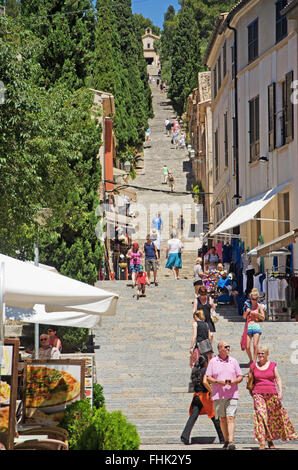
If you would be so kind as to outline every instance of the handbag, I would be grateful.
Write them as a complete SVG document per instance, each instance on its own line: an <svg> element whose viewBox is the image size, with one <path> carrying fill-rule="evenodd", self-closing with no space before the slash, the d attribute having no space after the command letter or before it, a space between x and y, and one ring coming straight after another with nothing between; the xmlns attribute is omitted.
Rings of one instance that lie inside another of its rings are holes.
<svg viewBox="0 0 298 470"><path fill-rule="evenodd" d="M212 346L210 341L209 339L205 339L205 340L199 342L198 345L199 350L201 354L207 354L213 352Z"/></svg>
<svg viewBox="0 0 298 470"><path fill-rule="evenodd" d="M248 374L246 389L250 391L248 392L252 393L255 383L255 380L254 375L252 370L250 370Z"/></svg>
<svg viewBox="0 0 298 470"><path fill-rule="evenodd" d="M212 322L214 323L218 322L220 317L219 316L214 309L211 309L210 314Z"/></svg>
<svg viewBox="0 0 298 470"><path fill-rule="evenodd" d="M246 350L247 344L247 334L248 326L248 322L247 320L245 326L241 339L240 344L241 346L241 350L244 351Z"/></svg>
<svg viewBox="0 0 298 470"><path fill-rule="evenodd" d="M190 356L190 367L193 368L194 364L198 361L199 355L199 351L197 347L198 346L195 346Z"/></svg>

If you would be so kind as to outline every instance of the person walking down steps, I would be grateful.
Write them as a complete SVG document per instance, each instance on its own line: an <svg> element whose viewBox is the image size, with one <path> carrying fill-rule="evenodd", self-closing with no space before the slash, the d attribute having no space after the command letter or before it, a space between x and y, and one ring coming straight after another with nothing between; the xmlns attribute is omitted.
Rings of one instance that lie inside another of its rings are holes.
<svg viewBox="0 0 298 470"><path fill-rule="evenodd" d="M212 390L206 378L206 373L207 361L204 356L200 356L197 363L194 366L192 370L191 378L194 388L194 393L189 412L189 417L181 436L181 441L186 445L190 445L190 435L199 415L203 415L206 414L212 421L216 430L220 443L224 443L224 437L221 430L219 419L216 419L212 400L211 399Z"/></svg>

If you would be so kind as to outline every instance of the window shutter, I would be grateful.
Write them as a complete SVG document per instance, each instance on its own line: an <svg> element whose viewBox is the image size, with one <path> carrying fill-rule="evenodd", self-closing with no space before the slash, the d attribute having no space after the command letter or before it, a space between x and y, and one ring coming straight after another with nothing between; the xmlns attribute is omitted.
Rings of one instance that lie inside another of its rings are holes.
<svg viewBox="0 0 298 470"><path fill-rule="evenodd" d="M249 163L251 163L254 159L254 114L254 101L252 100L250 101L249 102L249 130L250 150L250 158Z"/></svg>
<svg viewBox="0 0 298 470"><path fill-rule="evenodd" d="M276 85L277 84L273 83L272 84L268 86L268 139L269 151L273 151L276 146L276 123L275 119L276 109Z"/></svg>
<svg viewBox="0 0 298 470"><path fill-rule="evenodd" d="M285 123L286 143L287 143L293 140L294 136L294 121L293 123L294 115L293 111L292 94L293 93L292 84L294 76L293 71L291 71L286 74L286 100L285 119Z"/></svg>
<svg viewBox="0 0 298 470"><path fill-rule="evenodd" d="M257 159L259 157L260 153L260 129L259 110L259 96L257 96L255 100L255 159Z"/></svg>

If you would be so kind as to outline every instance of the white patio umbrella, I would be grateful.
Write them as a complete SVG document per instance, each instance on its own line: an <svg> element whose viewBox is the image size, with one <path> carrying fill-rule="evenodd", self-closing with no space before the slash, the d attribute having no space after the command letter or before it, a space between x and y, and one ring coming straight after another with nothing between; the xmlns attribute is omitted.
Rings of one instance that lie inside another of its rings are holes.
<svg viewBox="0 0 298 470"><path fill-rule="evenodd" d="M3 304L25 310L34 310L34 312L26 312L27 320L33 323L45 323L72 326L82 326L85 317L86 324L99 322L101 315L111 316L115 315L118 295L59 274L13 258L0 254L0 306L3 313L2 321L4 322L5 309L3 309ZM74 324L71 325L71 314ZM97 321L93 317L98 316Z"/></svg>

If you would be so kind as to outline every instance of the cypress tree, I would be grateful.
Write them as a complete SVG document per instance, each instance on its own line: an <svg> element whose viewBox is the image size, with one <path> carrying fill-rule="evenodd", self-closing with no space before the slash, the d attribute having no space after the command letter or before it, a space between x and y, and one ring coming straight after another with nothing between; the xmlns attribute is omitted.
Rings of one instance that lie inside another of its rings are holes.
<svg viewBox="0 0 298 470"><path fill-rule="evenodd" d="M148 121L150 106L150 102L148 105L148 99L147 86L149 89L148 80L148 75L146 69L146 63L143 55L142 44L140 38L136 32L137 28L132 14L131 5L131 0L112 0L113 8L116 20L116 25L119 36L121 54L124 66L127 71L127 75L132 101L133 111L137 124L138 139L135 143L135 147L140 147L144 140L145 132L148 125Z"/></svg>
<svg viewBox="0 0 298 470"><path fill-rule="evenodd" d="M184 111L187 97L192 89L196 87L197 83L197 73L199 69L199 64L198 41L196 25L193 10L190 4L185 3L178 16L178 24L174 34L171 69L171 82L169 90L169 94L174 108L180 116Z"/></svg>
<svg viewBox="0 0 298 470"><path fill-rule="evenodd" d="M75 3L71 0L20 0L22 19L27 29L31 29L40 40L40 53L38 58L43 70L43 75L40 83L48 88L56 83L64 83L70 89L75 89L84 85L90 72L90 62L94 39L94 14L92 0L77 0Z"/></svg>
<svg viewBox="0 0 298 470"><path fill-rule="evenodd" d="M95 46L93 62L93 82L96 89L112 93L114 97L116 112L114 119L114 129L116 137L117 149L120 154L126 151L127 147L132 146L138 141L137 126L137 122L133 112L133 107L130 88L128 80L128 72L123 64L119 36L116 26L116 20L111 0L99 0L96 5L97 15L95 34Z"/></svg>

